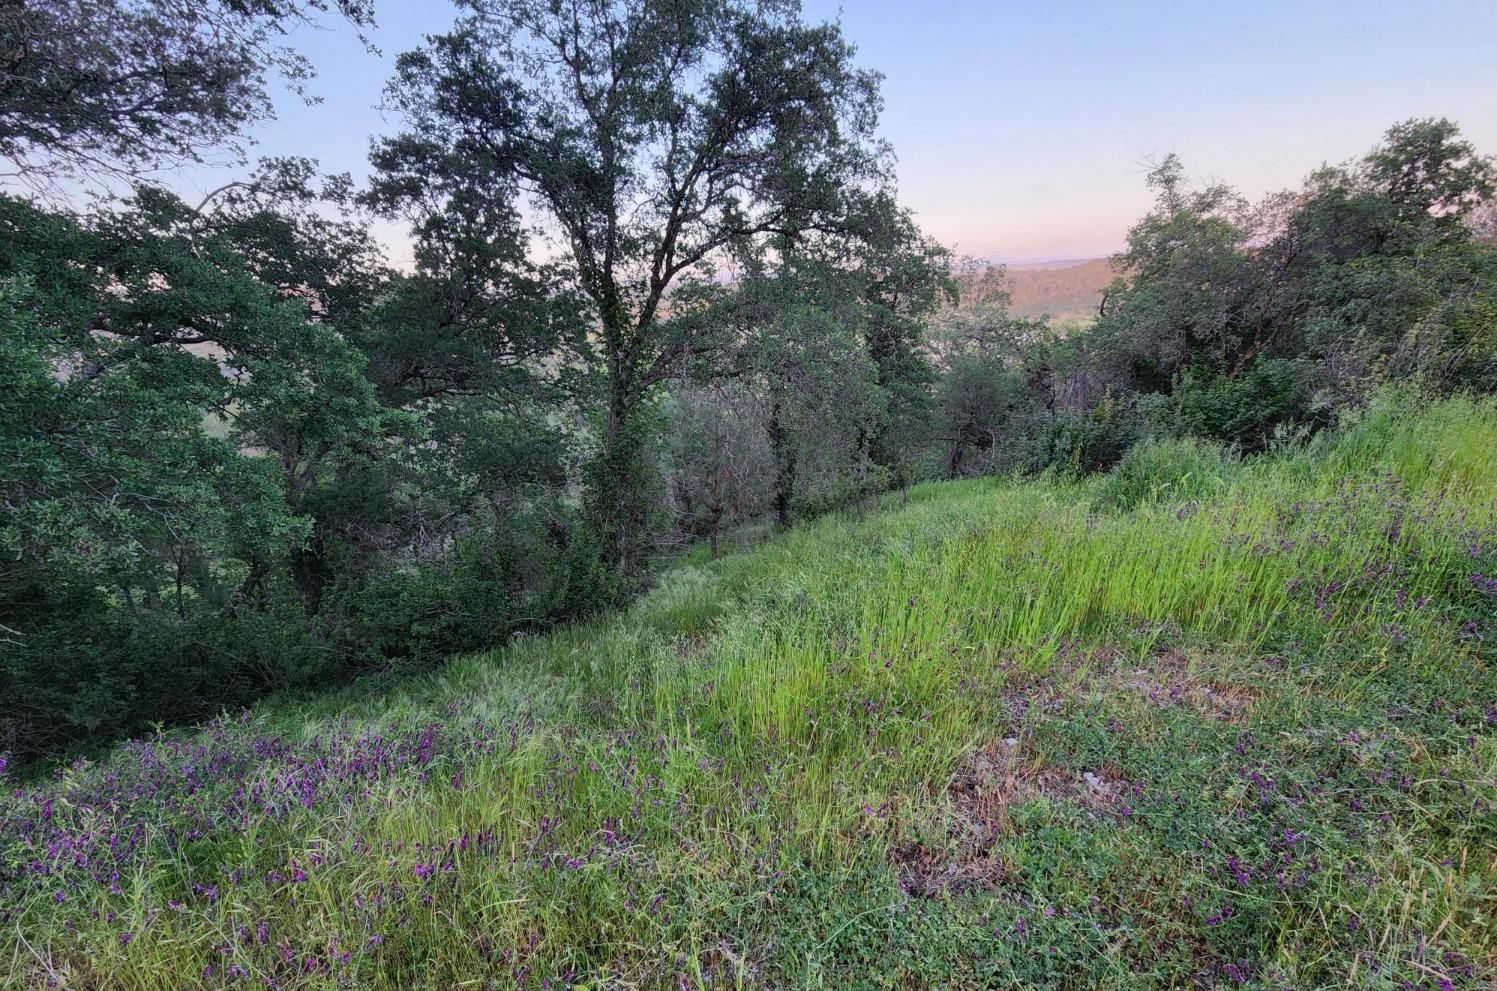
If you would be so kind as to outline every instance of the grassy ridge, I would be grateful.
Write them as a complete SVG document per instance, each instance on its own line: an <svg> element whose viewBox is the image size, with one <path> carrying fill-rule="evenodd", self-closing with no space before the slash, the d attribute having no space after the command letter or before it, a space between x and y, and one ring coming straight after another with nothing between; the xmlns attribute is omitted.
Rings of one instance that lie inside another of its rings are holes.
<svg viewBox="0 0 1497 991"><path fill-rule="evenodd" d="M1389 400L1333 439L1257 462L1158 451L1142 485L1125 474L1086 483L985 481L920 487L905 504L862 519L834 519L717 563L687 562L632 611L472 659L373 698L348 692L303 705L275 704L190 734L143 741L0 800L0 915L18 983L78 987L707 987L995 987L1044 982L1074 986L1477 987L1494 973L1497 861L1493 651L1497 619L1497 405L1460 400L1414 412Z"/></svg>

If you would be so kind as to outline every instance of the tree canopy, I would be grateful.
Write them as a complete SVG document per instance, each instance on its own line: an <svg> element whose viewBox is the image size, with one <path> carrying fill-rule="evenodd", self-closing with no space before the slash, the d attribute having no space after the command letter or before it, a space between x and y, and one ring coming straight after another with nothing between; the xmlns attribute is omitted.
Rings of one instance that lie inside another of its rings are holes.
<svg viewBox="0 0 1497 991"><path fill-rule="evenodd" d="M551 3L544 0L473 0L453 31L400 58L387 100L405 116L408 132L380 143L376 153L386 190L424 196L413 176L486 177L477 188L447 196L447 208L504 222L517 195L526 194L545 218L541 230L561 247L596 321L604 400L591 506L604 553L621 565L633 557L632 537L642 525L640 418L653 388L670 376L690 345L690 337L669 332L691 324L662 319L669 291L683 280L708 279L734 254L765 249L769 240L807 233L855 233L859 207L888 183L888 154L874 134L879 106L876 76L853 63L853 51L834 24L804 24L795 3Z"/></svg>

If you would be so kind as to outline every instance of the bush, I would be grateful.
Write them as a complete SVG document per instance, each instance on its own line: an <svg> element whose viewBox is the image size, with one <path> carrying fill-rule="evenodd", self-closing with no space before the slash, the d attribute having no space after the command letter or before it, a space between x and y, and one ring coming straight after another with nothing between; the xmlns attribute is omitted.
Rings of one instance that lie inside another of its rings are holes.
<svg viewBox="0 0 1497 991"><path fill-rule="evenodd" d="M1288 360L1255 361L1234 378L1214 373L1201 374L1189 369L1179 374L1173 394L1173 413L1180 430L1254 451L1264 451L1277 431L1307 414L1306 383L1312 370L1308 363Z"/></svg>
<svg viewBox="0 0 1497 991"><path fill-rule="evenodd" d="M347 616L344 637L363 667L434 665L450 654L488 648L514 632L549 626L573 614L565 530L551 531L539 520L521 513L500 526L478 530L458 542L450 553L436 561L381 574L367 584L345 593L343 609Z"/></svg>
<svg viewBox="0 0 1497 991"><path fill-rule="evenodd" d="M491 647L517 630L545 627L575 615L580 596L566 561L572 530L537 511L518 511L474 531L438 559L401 568L383 566L366 577L345 573L315 618L309 618L286 580L270 583L260 601L219 603L188 595L180 608L162 601L126 603L103 590L87 576L58 569L17 569L0 581L0 606L18 631L0 650L0 750L24 763L84 750L161 725L190 723L244 707L273 692L324 689L363 672L433 666L452 654Z"/></svg>
<svg viewBox="0 0 1497 991"><path fill-rule="evenodd" d="M1137 506L1157 501L1183 502L1205 498L1224 486L1236 472L1239 462L1230 452L1213 442L1189 437L1144 440L1131 447L1116 466L1099 484L1096 504L1102 507L1128 510Z"/></svg>
<svg viewBox="0 0 1497 991"><path fill-rule="evenodd" d="M1061 413L1050 422L1048 431L1044 435L1043 460L1032 466L1036 470L1055 468L1071 474L1084 474L1107 470L1115 464L1143 433L1144 426L1131 406L1108 398L1097 405L1084 410Z"/></svg>
<svg viewBox="0 0 1497 991"><path fill-rule="evenodd" d="M154 725L192 722L251 704L271 690L324 684L344 666L340 651L317 640L305 622L295 615L255 612L235 616L194 609L182 617L108 609L93 590L66 594L53 601L58 608L46 623L28 623L23 640L0 655L0 752L8 751L23 760L75 750L147 730Z"/></svg>

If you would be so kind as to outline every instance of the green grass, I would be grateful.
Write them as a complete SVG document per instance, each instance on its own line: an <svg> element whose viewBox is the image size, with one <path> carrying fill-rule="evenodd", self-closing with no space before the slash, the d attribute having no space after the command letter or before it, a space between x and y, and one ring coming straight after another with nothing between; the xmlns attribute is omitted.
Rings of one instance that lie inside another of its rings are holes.
<svg viewBox="0 0 1497 991"><path fill-rule="evenodd" d="M711 563L692 556L632 609L546 637L527 639L390 688L271 703L193 732L139 743L0 800L0 945L17 986L112 987L1173 987L1480 987L1492 979L1497 951L1496 599L1472 576L1497 574L1497 403L1461 400L1419 409L1389 399L1340 434L1267 459L1216 464L1194 446L1172 486L1147 484L1169 452L1141 457L1127 482L979 481L922 486L879 512L824 521Z"/></svg>

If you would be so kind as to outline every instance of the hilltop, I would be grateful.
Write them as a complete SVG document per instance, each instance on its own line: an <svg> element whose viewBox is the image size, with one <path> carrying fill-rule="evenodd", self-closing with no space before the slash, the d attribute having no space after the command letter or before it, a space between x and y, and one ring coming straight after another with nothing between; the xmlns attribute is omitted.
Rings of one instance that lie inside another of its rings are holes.
<svg viewBox="0 0 1497 991"><path fill-rule="evenodd" d="M1060 327L1083 326L1095 319L1104 289L1115 277L1107 257L1053 262L1007 265L1007 279L1011 295L1010 309L1016 316L1031 317L1049 316L1053 325Z"/></svg>
<svg viewBox="0 0 1497 991"><path fill-rule="evenodd" d="M737 987L1258 986L1479 986L1490 975L1497 704L1490 632L1497 608L1497 404L1457 400L1414 411L1387 399L1339 436L1242 462L1195 441L1143 444L1114 473L1083 483L994 479L924 485L872 512L837 516L714 561L691 555L631 610L452 662L431 676L308 699L277 699L195 730L141 740L0 798L0 915L20 986L149 987Z"/></svg>

